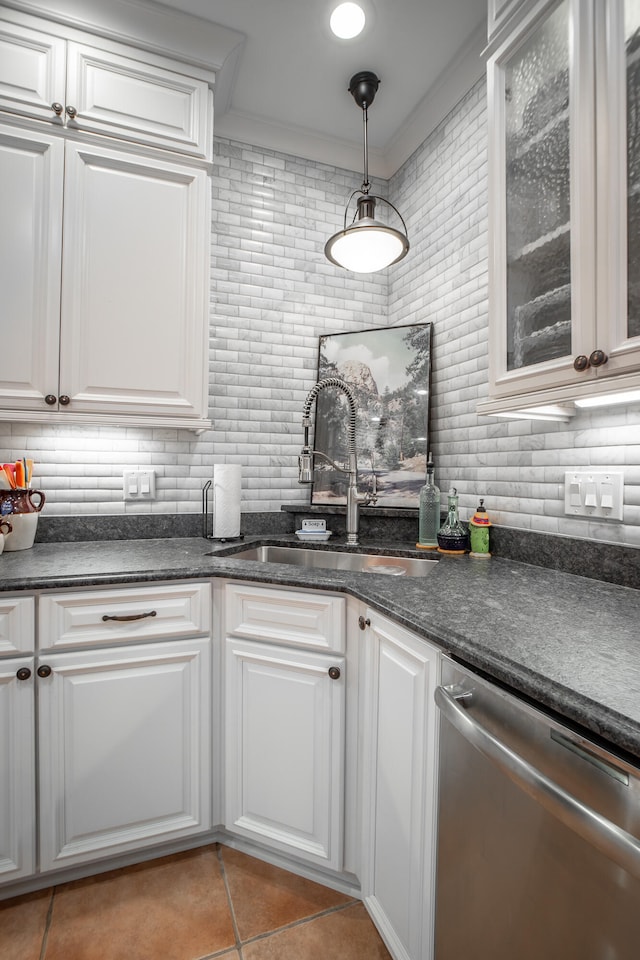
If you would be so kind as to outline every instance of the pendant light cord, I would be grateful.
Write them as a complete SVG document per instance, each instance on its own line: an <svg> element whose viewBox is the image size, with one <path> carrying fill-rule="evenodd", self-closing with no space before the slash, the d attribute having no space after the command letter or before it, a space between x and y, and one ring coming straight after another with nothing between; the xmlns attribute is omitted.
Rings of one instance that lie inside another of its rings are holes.
<svg viewBox="0 0 640 960"><path fill-rule="evenodd" d="M363 114L363 132L364 156L362 193L366 195L369 193L370 185L368 174L368 111L366 103L362 106Z"/></svg>

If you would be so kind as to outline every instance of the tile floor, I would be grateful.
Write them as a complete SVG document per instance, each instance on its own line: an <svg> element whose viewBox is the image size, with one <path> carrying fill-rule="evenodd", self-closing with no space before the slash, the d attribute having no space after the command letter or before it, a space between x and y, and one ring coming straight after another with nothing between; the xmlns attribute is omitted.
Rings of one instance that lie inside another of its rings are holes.
<svg viewBox="0 0 640 960"><path fill-rule="evenodd" d="M218 844L208 846L0 902L0 957L4 960L209 960L378 960L389 960L390 956L362 905L359 901Z"/></svg>

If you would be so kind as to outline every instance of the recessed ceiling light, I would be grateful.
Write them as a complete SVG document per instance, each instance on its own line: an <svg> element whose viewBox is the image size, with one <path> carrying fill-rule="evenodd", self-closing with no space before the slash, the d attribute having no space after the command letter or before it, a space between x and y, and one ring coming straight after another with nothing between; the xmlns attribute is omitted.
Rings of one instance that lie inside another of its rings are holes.
<svg viewBox="0 0 640 960"><path fill-rule="evenodd" d="M354 2L344 2L335 7L330 18L330 26L333 33L340 39L351 39L359 35L362 31L365 25L365 13L361 6Z"/></svg>

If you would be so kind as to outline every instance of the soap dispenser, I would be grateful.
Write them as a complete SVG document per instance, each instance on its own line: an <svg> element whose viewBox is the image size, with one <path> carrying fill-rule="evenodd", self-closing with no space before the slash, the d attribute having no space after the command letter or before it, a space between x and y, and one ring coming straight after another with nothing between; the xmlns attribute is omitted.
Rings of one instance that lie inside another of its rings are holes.
<svg viewBox="0 0 640 960"><path fill-rule="evenodd" d="M480 559L490 558L489 545L490 536L489 529L492 525L484 505L484 500L480 499L478 508L469 522L469 530L471 551L469 556Z"/></svg>
<svg viewBox="0 0 640 960"><path fill-rule="evenodd" d="M469 545L468 534L464 527L459 519L458 508L458 498L456 488L452 488L448 495L448 508L447 519L438 532L438 551L443 554L462 555L467 551Z"/></svg>

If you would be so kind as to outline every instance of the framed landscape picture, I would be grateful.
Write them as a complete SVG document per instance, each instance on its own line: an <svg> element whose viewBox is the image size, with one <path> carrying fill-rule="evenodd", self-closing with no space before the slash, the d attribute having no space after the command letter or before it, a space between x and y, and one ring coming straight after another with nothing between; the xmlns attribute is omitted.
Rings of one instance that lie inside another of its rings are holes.
<svg viewBox="0 0 640 960"><path fill-rule="evenodd" d="M432 324L425 323L376 329L319 337L318 380L337 376L350 386L357 402L356 443L358 463L358 488L360 492L371 490L374 473L378 492L378 506L417 508L420 488L425 484L428 444ZM328 388L319 393L316 399L314 449L326 454L339 465L346 464L348 453L347 430L349 411L348 399L340 389ZM347 476L316 457L311 504L346 504Z"/></svg>

